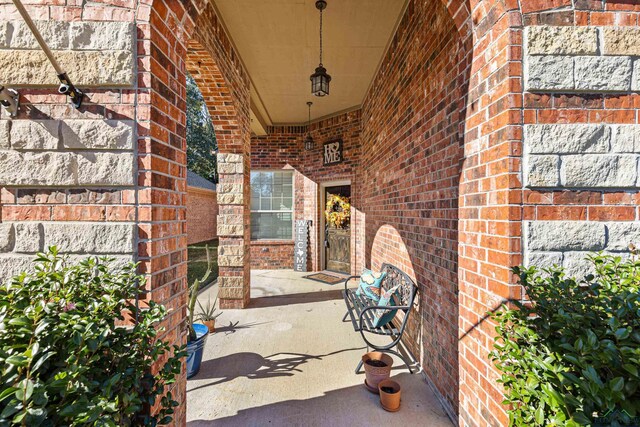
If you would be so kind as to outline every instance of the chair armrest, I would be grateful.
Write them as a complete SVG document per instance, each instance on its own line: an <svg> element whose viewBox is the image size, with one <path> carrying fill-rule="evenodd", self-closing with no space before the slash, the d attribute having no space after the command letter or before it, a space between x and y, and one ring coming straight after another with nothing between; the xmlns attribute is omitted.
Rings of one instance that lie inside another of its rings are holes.
<svg viewBox="0 0 640 427"><path fill-rule="evenodd" d="M406 310L410 309L410 306L369 306L371 307L366 307L360 314L359 318L359 322L361 330L362 330L363 322L363 317L366 312L372 310Z"/></svg>
<svg viewBox="0 0 640 427"><path fill-rule="evenodd" d="M359 276L351 276L347 278L344 283L344 287L345 291L348 289L347 286L348 282L352 279L358 279L361 277Z"/></svg>

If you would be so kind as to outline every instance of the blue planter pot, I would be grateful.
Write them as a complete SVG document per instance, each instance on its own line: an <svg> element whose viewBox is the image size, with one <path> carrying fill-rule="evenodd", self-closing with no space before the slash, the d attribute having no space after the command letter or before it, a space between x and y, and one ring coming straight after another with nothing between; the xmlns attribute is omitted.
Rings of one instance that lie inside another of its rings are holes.
<svg viewBox="0 0 640 427"><path fill-rule="evenodd" d="M190 378L194 376L199 372L203 355L203 350L208 334L208 328L203 324L194 323L193 326L197 337L195 341L190 341L187 345L187 378Z"/></svg>

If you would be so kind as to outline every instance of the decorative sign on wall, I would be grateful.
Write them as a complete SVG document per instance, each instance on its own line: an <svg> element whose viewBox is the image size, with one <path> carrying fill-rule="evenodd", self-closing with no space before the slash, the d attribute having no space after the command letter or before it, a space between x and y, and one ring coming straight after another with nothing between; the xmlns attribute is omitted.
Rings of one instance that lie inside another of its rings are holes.
<svg viewBox="0 0 640 427"><path fill-rule="evenodd" d="M308 236L308 232L311 221L305 220L295 220L295 232L294 255L294 271L305 272L307 271L307 258Z"/></svg>
<svg viewBox="0 0 640 427"><path fill-rule="evenodd" d="M343 162L343 141L340 139L332 141L326 142L323 145L323 162L324 166L336 164Z"/></svg>

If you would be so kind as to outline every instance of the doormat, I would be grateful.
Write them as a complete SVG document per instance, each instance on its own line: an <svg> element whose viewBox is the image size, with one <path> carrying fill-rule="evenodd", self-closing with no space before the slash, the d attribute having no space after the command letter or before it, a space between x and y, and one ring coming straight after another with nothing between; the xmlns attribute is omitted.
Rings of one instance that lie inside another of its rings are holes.
<svg viewBox="0 0 640 427"><path fill-rule="evenodd" d="M324 273L317 273L312 275L304 276L304 278L331 285L334 285L338 283L344 282L345 278L331 275Z"/></svg>

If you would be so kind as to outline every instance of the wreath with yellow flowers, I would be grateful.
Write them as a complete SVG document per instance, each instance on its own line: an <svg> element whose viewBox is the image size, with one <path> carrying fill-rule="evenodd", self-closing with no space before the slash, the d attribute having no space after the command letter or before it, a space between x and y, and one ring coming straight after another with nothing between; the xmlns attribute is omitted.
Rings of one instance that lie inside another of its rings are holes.
<svg viewBox="0 0 640 427"><path fill-rule="evenodd" d="M330 225L336 228L341 228L348 224L350 217L350 201L348 197L337 195L330 195L326 202L325 213L325 217L328 225Z"/></svg>

